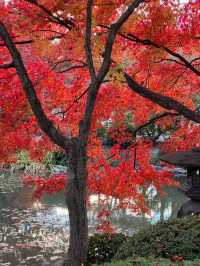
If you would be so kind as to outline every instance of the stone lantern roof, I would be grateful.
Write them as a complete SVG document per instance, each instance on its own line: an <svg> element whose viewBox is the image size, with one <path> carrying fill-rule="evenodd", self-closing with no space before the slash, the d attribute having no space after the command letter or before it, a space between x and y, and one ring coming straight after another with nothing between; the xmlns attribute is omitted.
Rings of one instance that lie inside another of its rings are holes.
<svg viewBox="0 0 200 266"><path fill-rule="evenodd" d="M171 164L184 167L185 168L200 168L200 148L194 148L189 151L184 151L167 153L167 154L160 156L160 160L168 163Z"/></svg>

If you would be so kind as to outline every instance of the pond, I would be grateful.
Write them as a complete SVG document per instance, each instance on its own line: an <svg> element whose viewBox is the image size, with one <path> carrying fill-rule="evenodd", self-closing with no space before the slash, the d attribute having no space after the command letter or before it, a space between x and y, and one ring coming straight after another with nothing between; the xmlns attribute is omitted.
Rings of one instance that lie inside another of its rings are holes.
<svg viewBox="0 0 200 266"><path fill-rule="evenodd" d="M63 257L64 252L67 250L69 230L69 223L63 193L52 196L45 197L41 202L34 200L32 197L33 188L23 186L19 175L15 174L1 173L0 176L0 266L17 266L21 265L30 266L43 266L52 265L58 259ZM167 195L163 197L159 196L153 188L149 188L147 195L150 199L151 215L136 216L129 211L124 211L113 213L112 221L117 231L123 232L127 234L130 234L137 230L146 226L150 223L154 223L160 220L176 217L178 209L187 199L179 189L173 188L166 188ZM95 232L97 210L99 206L95 206L95 201L92 209L91 207L88 214L89 220L89 230L91 234ZM185 172L181 169L176 169L175 178L183 184L185 181ZM96 198L93 195L93 200Z"/></svg>

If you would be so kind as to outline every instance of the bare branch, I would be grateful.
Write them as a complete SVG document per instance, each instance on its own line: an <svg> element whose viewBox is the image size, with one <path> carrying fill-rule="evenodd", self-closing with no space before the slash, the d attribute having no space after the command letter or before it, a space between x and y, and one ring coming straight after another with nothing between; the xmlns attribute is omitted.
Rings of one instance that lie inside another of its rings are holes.
<svg viewBox="0 0 200 266"><path fill-rule="evenodd" d="M96 77L94 65L92 51L91 35L92 31L92 16L93 0L88 0L87 3L87 12L86 25L85 42L85 46L87 62L91 78L92 82L96 79Z"/></svg>
<svg viewBox="0 0 200 266"><path fill-rule="evenodd" d="M148 99L168 110L173 110L177 112L181 115L182 115L188 119L197 123L200 123L200 116L197 112L193 111L174 99L167 96L164 96L158 93L154 92L147 88L140 85L134 80L126 73L124 75L130 89L131 89L135 92L143 97Z"/></svg>
<svg viewBox="0 0 200 266"><path fill-rule="evenodd" d="M58 129L55 128L52 121L48 119L48 118L45 113L37 96L32 82L29 77L26 69L24 65L20 54L13 42L10 36L3 23L1 21L0 23L0 35L3 39L12 57L14 66L15 66L18 75L23 87L25 93L33 112L35 115L38 122L38 123L43 131L48 135L51 140L59 146L67 150L71 144L71 140L68 139L61 134Z"/></svg>

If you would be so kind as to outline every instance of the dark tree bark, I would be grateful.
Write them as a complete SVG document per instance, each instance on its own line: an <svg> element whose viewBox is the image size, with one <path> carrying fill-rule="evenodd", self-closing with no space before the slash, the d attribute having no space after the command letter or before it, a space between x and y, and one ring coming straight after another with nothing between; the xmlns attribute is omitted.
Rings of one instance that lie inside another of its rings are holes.
<svg viewBox="0 0 200 266"><path fill-rule="evenodd" d="M66 186L66 191L65 195L67 207L68 207L70 224L70 237L68 254L66 259L63 265L70 266L78 266L86 264L88 249L88 222L87 217L86 194L87 196L86 187L87 183L86 154L86 150L84 146L82 147L76 142L75 142L73 150L70 156L70 166L68 176L69 180Z"/></svg>
<svg viewBox="0 0 200 266"><path fill-rule="evenodd" d="M200 114L188 108L184 105L176 100L170 97L161 95L161 94L154 92L151 90L139 84L126 73L124 75L128 85L131 90L143 97L148 99L166 109L175 111L179 114L184 116L186 118L197 123L200 123Z"/></svg>
<svg viewBox="0 0 200 266"><path fill-rule="evenodd" d="M80 182L76 179L77 180L69 180L68 187L66 195L66 201L69 213L70 225L70 235L69 248L67 258L63 265L70 266L75 266L86 265L87 256L88 250L88 231L87 212L85 196L86 192L86 186Z"/></svg>

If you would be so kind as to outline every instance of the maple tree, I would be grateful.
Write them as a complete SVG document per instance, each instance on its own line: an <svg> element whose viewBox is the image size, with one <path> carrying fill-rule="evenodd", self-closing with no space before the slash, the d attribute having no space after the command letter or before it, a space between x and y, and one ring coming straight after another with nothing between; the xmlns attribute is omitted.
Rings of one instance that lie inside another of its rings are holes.
<svg viewBox="0 0 200 266"><path fill-rule="evenodd" d="M200 121L200 116L197 110L199 100L200 52L199 47L200 35L199 28L200 14L200 0L181 3L177 0L154 0L150 1L140 0L90 0L86 1L62 0L13 0L8 2L0 1L0 53L0 130L1 136L0 159L3 162L15 161L16 150L28 149L32 157L41 160L47 151L63 150L70 161L67 176L57 176L48 180L39 178L26 178L26 183L35 182L37 197L46 192L52 193L64 188L70 221L70 239L68 257L64 265L77 266L85 264L87 255L88 232L87 223L87 191L117 198L119 203L117 208L129 208L135 211L146 211L145 202L138 188L142 187L146 188L151 184L161 191L163 184L174 184L167 171L156 171L150 163L152 143L140 131L149 125L154 124L164 129L173 128L170 139L162 145L164 149L185 149L199 145L199 129L197 125ZM103 121L112 120L108 133L115 143L107 152L102 144L102 140L98 138L97 129L102 128ZM103 219L109 215L104 198L101 202L104 207L98 218L103 221L101 229L112 230L111 225ZM131 122L134 130L129 131L125 122L127 113L132 113ZM112 160L118 160L117 166L112 166ZM128 143L125 150L124 143Z"/></svg>

